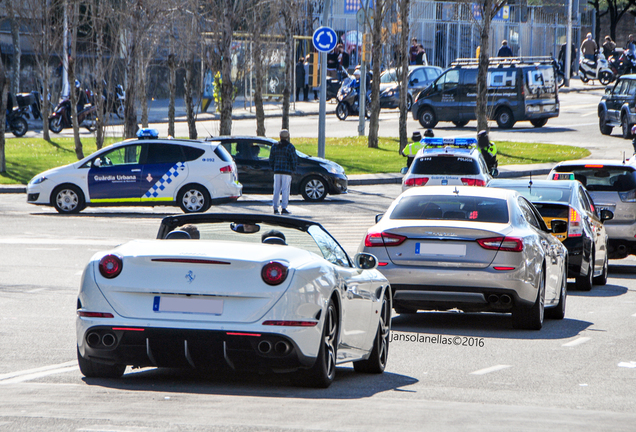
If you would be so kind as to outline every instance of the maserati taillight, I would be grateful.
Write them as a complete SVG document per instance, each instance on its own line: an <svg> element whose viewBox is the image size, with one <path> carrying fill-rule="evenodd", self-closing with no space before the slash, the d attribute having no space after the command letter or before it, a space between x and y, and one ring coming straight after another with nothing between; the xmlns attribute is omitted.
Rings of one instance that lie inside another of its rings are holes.
<svg viewBox="0 0 636 432"><path fill-rule="evenodd" d="M408 238L405 236L398 235L382 232L384 233L379 233L369 233L365 238L365 247L388 246L396 246L401 244Z"/></svg>
<svg viewBox="0 0 636 432"><path fill-rule="evenodd" d="M484 180L472 178L461 178L463 185L468 186L484 186L487 184Z"/></svg>
<svg viewBox="0 0 636 432"><path fill-rule="evenodd" d="M505 251L520 252L523 250L523 243L522 239L518 238L510 237L494 237L492 238L478 239L477 242L484 249Z"/></svg>

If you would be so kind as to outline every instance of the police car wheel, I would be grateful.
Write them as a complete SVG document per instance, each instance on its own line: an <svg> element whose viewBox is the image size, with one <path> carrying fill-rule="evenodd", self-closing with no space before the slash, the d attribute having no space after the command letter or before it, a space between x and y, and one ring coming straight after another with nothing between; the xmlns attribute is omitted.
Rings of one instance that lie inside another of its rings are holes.
<svg viewBox="0 0 636 432"><path fill-rule="evenodd" d="M432 109L427 107L420 110L418 118L420 123L423 127L428 129L433 128L438 124L434 111Z"/></svg>
<svg viewBox="0 0 636 432"><path fill-rule="evenodd" d="M504 107L505 108L500 108L496 115L496 121L499 128L504 129L510 129L513 127L515 122L512 111L508 108Z"/></svg>
<svg viewBox="0 0 636 432"><path fill-rule="evenodd" d="M77 186L71 185L61 185L54 190L51 196L51 203L59 214L75 214L80 212L85 206L85 202L83 193Z"/></svg>
<svg viewBox="0 0 636 432"><path fill-rule="evenodd" d="M182 188L178 196L178 203L184 213L206 212L210 208L211 204L210 197L206 189L198 185L188 185Z"/></svg>

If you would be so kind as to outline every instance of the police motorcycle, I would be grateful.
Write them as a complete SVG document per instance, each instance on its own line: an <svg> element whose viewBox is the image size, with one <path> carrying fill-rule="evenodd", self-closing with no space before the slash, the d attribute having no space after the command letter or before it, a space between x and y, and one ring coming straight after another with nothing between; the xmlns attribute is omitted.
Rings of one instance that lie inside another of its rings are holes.
<svg viewBox="0 0 636 432"><path fill-rule="evenodd" d="M339 120L344 120L350 115L359 115L359 99L360 83L356 76L349 75L347 74L338 92L337 97L338 103L336 107L336 115ZM367 92L365 107L365 117L370 119L370 91Z"/></svg>
<svg viewBox="0 0 636 432"><path fill-rule="evenodd" d="M25 135L28 130L28 125L26 118L28 115L28 106L22 106L14 107L14 96L9 92L7 102L7 108L5 118L6 123L5 130L12 132L15 137L21 137Z"/></svg>
<svg viewBox="0 0 636 432"><path fill-rule="evenodd" d="M595 54L596 61L586 59L582 54L579 61L579 69L578 73L580 78L583 83L586 83L590 80L599 80L603 85L607 85L615 79L615 76L607 61L602 53Z"/></svg>

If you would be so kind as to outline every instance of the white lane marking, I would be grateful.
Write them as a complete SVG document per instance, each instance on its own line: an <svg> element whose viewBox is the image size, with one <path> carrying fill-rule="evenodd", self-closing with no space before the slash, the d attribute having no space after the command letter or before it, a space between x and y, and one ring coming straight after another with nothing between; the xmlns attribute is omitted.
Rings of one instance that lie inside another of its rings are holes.
<svg viewBox="0 0 636 432"><path fill-rule="evenodd" d="M79 370L79 368L76 364L76 366L50 370L32 374L24 375L0 381L0 385L5 385L18 383L31 380L36 379L50 375L62 373L71 372Z"/></svg>
<svg viewBox="0 0 636 432"><path fill-rule="evenodd" d="M61 364L51 365L38 368L31 369L9 373L0 375L0 380L4 380L10 378L18 376L31 374L55 369L62 368L74 365L78 362L74 360L73 361L69 361Z"/></svg>
<svg viewBox="0 0 636 432"><path fill-rule="evenodd" d="M38 289L34 289L26 291L28 293L35 293L43 291L47 289L48 288L36 288Z"/></svg>
<svg viewBox="0 0 636 432"><path fill-rule="evenodd" d="M636 368L636 361L631 361L629 362L622 362L618 363L618 367L635 368Z"/></svg>
<svg viewBox="0 0 636 432"><path fill-rule="evenodd" d="M579 345L584 343L590 340L590 338L588 337L581 337L562 345L564 347L571 347Z"/></svg>
<svg viewBox="0 0 636 432"><path fill-rule="evenodd" d="M584 114L583 114L579 117L585 117L593 115L597 115L597 112L596 111L592 111L592 112Z"/></svg>
<svg viewBox="0 0 636 432"><path fill-rule="evenodd" d="M497 371L511 367L510 365L497 365L487 368L486 368L472 372L469 374L478 375L482 375Z"/></svg>

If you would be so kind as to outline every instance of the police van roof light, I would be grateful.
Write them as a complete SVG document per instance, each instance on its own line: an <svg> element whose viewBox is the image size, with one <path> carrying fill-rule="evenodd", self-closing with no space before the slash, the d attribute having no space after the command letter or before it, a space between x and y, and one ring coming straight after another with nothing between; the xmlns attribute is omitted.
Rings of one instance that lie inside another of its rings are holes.
<svg viewBox="0 0 636 432"><path fill-rule="evenodd" d="M140 139L157 139L159 134L157 130L152 128L143 128L138 130L136 136Z"/></svg>

